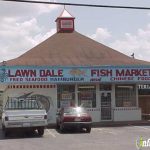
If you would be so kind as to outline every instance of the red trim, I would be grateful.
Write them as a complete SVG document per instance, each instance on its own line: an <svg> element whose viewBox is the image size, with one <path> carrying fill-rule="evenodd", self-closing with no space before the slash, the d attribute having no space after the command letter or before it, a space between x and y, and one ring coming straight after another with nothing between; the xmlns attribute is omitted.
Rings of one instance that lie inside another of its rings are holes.
<svg viewBox="0 0 150 150"><path fill-rule="evenodd" d="M44 85L8 85L9 90L10 89L14 89L25 88L56 88L56 86L55 85L51 85L48 84Z"/></svg>

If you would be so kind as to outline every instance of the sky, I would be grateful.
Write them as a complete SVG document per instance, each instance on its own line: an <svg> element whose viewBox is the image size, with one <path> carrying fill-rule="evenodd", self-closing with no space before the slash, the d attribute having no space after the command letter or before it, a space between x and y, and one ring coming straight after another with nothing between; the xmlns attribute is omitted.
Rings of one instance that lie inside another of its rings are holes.
<svg viewBox="0 0 150 150"><path fill-rule="evenodd" d="M108 46L129 56L130 57L134 53L136 59L150 61L150 10L139 10L119 9L101 8L83 7L69 6L65 6L68 12L70 12L75 18L75 30L80 33ZM0 0L0 61L4 61L18 57L35 46L49 37L56 33L56 26L55 19L60 15L64 8L64 6L56 5L32 4L22 3L6 2ZM110 5L135 6L146 7L150 7L150 0L84 0L49 0L51 2L83 3L89 4ZM42 0L47 2L48 0Z"/></svg>

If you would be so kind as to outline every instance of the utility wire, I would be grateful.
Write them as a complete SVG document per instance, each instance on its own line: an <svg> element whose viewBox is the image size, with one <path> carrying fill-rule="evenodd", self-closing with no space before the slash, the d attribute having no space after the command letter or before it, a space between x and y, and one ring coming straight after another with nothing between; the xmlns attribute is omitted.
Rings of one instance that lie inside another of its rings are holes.
<svg viewBox="0 0 150 150"><path fill-rule="evenodd" d="M140 7L126 6L121 6L117 5L119 6L115 5L117 6L113 5L99 5L89 4L85 4L81 3L83 4L75 3L67 3L53 2L39 1L24 0L0 0L1 1L8 1L13 2L28 3L32 3L43 4L47 4L62 5L76 6L89 7L95 7L99 8L97 7L106 8L110 8L125 9L129 9L144 10L150 10L150 7Z"/></svg>

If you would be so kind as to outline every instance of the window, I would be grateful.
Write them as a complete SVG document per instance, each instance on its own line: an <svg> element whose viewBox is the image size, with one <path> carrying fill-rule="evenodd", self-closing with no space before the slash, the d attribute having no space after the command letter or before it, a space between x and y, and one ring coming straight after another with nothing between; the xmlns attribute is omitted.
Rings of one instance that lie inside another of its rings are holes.
<svg viewBox="0 0 150 150"><path fill-rule="evenodd" d="M79 85L78 88L78 105L80 106L89 108L96 107L96 86L94 85Z"/></svg>
<svg viewBox="0 0 150 150"><path fill-rule="evenodd" d="M109 84L100 84L100 91L111 91L112 90L112 86Z"/></svg>
<svg viewBox="0 0 150 150"><path fill-rule="evenodd" d="M115 90L116 103L116 107L132 107L136 106L136 85L116 85Z"/></svg>
<svg viewBox="0 0 150 150"><path fill-rule="evenodd" d="M75 104L75 85L58 85L57 90L58 99L57 104L58 102L58 108L63 107L74 106Z"/></svg>
<svg viewBox="0 0 150 150"><path fill-rule="evenodd" d="M143 85L139 85L138 91L139 95L150 95L150 84L147 84Z"/></svg>
<svg viewBox="0 0 150 150"><path fill-rule="evenodd" d="M32 98L30 100L29 98L27 99L11 98L9 99L8 99L5 107L6 111L8 109L9 110L18 109L16 110L21 109L19 110L24 109L42 109L42 105L40 104L41 103Z"/></svg>

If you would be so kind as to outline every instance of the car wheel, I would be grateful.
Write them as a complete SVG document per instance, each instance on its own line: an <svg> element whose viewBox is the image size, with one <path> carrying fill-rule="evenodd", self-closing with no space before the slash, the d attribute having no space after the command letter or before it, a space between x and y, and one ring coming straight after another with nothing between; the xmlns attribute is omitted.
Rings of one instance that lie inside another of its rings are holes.
<svg viewBox="0 0 150 150"><path fill-rule="evenodd" d="M3 133L4 137L7 137L9 135L9 131L5 129L4 128Z"/></svg>
<svg viewBox="0 0 150 150"><path fill-rule="evenodd" d="M30 134L28 135L34 135L35 133L35 129L30 129L28 133Z"/></svg>
<svg viewBox="0 0 150 150"><path fill-rule="evenodd" d="M61 132L64 132L64 127L61 123L59 128Z"/></svg>
<svg viewBox="0 0 150 150"><path fill-rule="evenodd" d="M57 121L56 125L56 129L59 129L60 127Z"/></svg>
<svg viewBox="0 0 150 150"><path fill-rule="evenodd" d="M2 123L2 131L6 130L5 129L5 127Z"/></svg>
<svg viewBox="0 0 150 150"><path fill-rule="evenodd" d="M87 127L86 129L87 133L90 133L91 131L91 127Z"/></svg>
<svg viewBox="0 0 150 150"><path fill-rule="evenodd" d="M40 128L38 128L38 134L39 136L43 136L44 132L44 128L42 127Z"/></svg>

